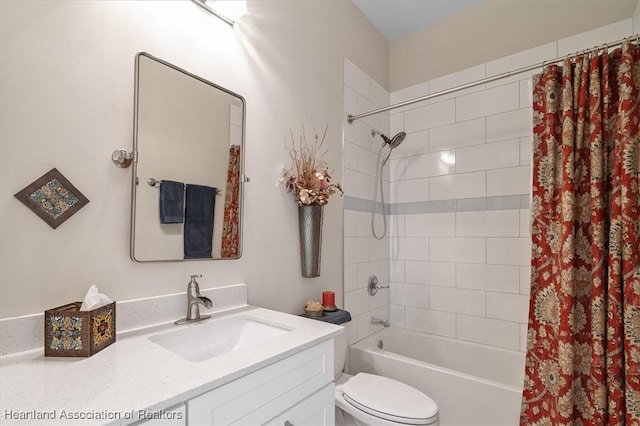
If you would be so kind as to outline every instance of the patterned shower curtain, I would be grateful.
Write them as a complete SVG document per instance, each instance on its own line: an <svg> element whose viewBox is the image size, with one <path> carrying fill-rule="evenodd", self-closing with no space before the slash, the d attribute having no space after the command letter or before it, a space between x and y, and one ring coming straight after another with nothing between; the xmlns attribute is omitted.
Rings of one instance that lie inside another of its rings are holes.
<svg viewBox="0 0 640 426"><path fill-rule="evenodd" d="M550 65L534 78L534 129L533 188L531 207L532 255L531 292L525 377L520 425L640 425L640 48L627 40L616 51L579 55L572 61L567 59L562 66Z"/></svg>
<svg viewBox="0 0 640 426"><path fill-rule="evenodd" d="M233 258L239 256L239 208L240 186L240 146L236 145L231 145L229 151L229 156L227 182L226 189L221 250L221 256L224 258Z"/></svg>

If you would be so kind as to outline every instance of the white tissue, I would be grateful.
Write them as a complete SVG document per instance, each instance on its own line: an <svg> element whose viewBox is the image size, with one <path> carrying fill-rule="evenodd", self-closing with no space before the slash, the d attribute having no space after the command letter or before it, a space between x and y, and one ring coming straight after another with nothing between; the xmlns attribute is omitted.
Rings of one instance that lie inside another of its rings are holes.
<svg viewBox="0 0 640 426"><path fill-rule="evenodd" d="M89 289L83 301L81 306L80 311L87 311L101 307L113 302L110 298L103 294L99 293L98 289L94 284Z"/></svg>

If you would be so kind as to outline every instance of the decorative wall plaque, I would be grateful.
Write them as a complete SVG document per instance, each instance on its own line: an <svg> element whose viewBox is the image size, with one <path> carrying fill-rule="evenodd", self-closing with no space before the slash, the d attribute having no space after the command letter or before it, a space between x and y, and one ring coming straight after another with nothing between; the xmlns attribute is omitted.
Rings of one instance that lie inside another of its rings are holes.
<svg viewBox="0 0 640 426"><path fill-rule="evenodd" d="M18 199L54 229L64 222L90 201L68 180L55 168L54 168L39 178L22 190L14 195Z"/></svg>

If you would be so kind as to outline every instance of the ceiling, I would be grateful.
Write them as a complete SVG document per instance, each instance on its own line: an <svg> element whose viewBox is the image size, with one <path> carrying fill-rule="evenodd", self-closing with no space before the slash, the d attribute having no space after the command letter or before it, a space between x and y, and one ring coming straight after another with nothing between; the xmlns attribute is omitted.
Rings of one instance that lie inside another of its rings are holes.
<svg viewBox="0 0 640 426"><path fill-rule="evenodd" d="M356 5L386 39L390 42L437 23L472 6L482 3L487 0L352 0Z"/></svg>

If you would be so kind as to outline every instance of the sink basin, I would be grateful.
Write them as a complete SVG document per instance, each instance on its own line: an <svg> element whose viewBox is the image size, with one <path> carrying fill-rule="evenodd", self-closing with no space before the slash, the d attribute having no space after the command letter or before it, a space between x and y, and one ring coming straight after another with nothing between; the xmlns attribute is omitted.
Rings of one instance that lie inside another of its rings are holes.
<svg viewBox="0 0 640 426"><path fill-rule="evenodd" d="M250 317L239 317L228 320L212 321L190 325L187 329L156 335L149 337L151 341L176 354L188 360L196 362L206 360L236 350L249 347L292 331L292 328L286 328L285 326L272 324Z"/></svg>

